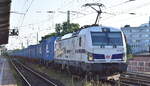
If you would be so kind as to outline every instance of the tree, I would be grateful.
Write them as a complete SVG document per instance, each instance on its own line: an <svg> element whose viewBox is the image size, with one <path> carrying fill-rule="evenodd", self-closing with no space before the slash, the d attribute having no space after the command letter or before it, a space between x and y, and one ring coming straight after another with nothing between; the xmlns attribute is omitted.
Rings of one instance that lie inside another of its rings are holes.
<svg viewBox="0 0 150 86"><path fill-rule="evenodd" d="M127 54L131 54L132 52L131 47L128 43L127 45Z"/></svg>
<svg viewBox="0 0 150 86"><path fill-rule="evenodd" d="M71 26L70 29L71 31L69 32L75 32L79 30L80 28L79 29L80 25L75 23L71 23L70 26Z"/></svg>
<svg viewBox="0 0 150 86"><path fill-rule="evenodd" d="M64 35L64 34L68 33L69 24L67 22L63 22L62 27L62 33L60 34Z"/></svg>
<svg viewBox="0 0 150 86"><path fill-rule="evenodd" d="M123 27L130 27L130 25L126 25Z"/></svg>
<svg viewBox="0 0 150 86"><path fill-rule="evenodd" d="M132 59L133 57L131 47L128 43L127 45L127 59Z"/></svg>
<svg viewBox="0 0 150 86"><path fill-rule="evenodd" d="M73 23L63 22L62 27L62 31L61 35L64 35L65 34L74 32L80 29L80 27L79 29L80 25L76 23Z"/></svg>
<svg viewBox="0 0 150 86"><path fill-rule="evenodd" d="M43 42L41 41L47 38L53 36L62 36L68 33L71 33L79 30L80 28L79 29L80 25L76 23L72 23L64 22L61 24L59 23L55 25L55 32L44 36L43 38L42 36L42 40L39 42Z"/></svg>
<svg viewBox="0 0 150 86"><path fill-rule="evenodd" d="M41 43L43 40L53 36L57 36L57 33L53 32L55 33L51 33L47 35L46 35L43 37L42 38L39 42Z"/></svg>
<svg viewBox="0 0 150 86"><path fill-rule="evenodd" d="M62 36L68 33L71 33L76 31L80 29L80 27L79 29L80 25L76 23L72 23L64 22L61 24L56 24L55 26L55 30L57 34L57 36Z"/></svg>
<svg viewBox="0 0 150 86"><path fill-rule="evenodd" d="M56 24L55 27L55 32L58 34L56 35L60 35L62 28L61 24Z"/></svg>

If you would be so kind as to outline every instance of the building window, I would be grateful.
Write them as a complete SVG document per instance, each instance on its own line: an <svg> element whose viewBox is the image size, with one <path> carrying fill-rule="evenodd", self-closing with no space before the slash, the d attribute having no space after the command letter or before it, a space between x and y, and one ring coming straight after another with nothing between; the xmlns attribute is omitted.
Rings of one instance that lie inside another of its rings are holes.
<svg viewBox="0 0 150 86"><path fill-rule="evenodd" d="M143 42L148 43L150 41L148 40L143 40Z"/></svg>
<svg viewBox="0 0 150 86"><path fill-rule="evenodd" d="M146 29L146 32L149 32L149 29Z"/></svg>
<svg viewBox="0 0 150 86"><path fill-rule="evenodd" d="M138 31L134 29L134 30L131 31L133 32L138 32Z"/></svg>
<svg viewBox="0 0 150 86"><path fill-rule="evenodd" d="M127 41L129 44L132 43L132 40L127 40Z"/></svg>
<svg viewBox="0 0 150 86"><path fill-rule="evenodd" d="M133 45L130 47L135 48L136 48L136 45Z"/></svg>
<svg viewBox="0 0 150 86"><path fill-rule="evenodd" d="M145 34L145 37L149 37L149 35L147 34Z"/></svg>
<svg viewBox="0 0 150 86"><path fill-rule="evenodd" d="M139 41L141 40L136 40L137 43L141 42Z"/></svg>
<svg viewBox="0 0 150 86"><path fill-rule="evenodd" d="M147 34L142 34L141 37L149 37L149 35Z"/></svg>
<svg viewBox="0 0 150 86"><path fill-rule="evenodd" d="M127 30L124 32L128 32L129 33L133 31L131 30Z"/></svg>
<svg viewBox="0 0 150 86"><path fill-rule="evenodd" d="M135 38L140 36L135 34L131 36L134 37L135 37Z"/></svg>
<svg viewBox="0 0 150 86"><path fill-rule="evenodd" d="M136 41L137 40L132 40L132 43L135 43Z"/></svg>

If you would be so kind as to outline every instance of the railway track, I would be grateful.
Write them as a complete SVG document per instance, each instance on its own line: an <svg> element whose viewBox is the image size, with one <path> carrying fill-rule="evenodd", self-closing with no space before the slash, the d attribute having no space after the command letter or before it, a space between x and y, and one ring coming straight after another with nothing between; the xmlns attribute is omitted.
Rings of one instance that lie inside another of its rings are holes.
<svg viewBox="0 0 150 86"><path fill-rule="evenodd" d="M64 86L62 83L57 81L58 80L50 79L49 77L42 73L36 71L22 64L15 60L11 60L11 62L13 66L18 73L20 75L23 82L23 86Z"/></svg>
<svg viewBox="0 0 150 86"><path fill-rule="evenodd" d="M142 73L130 72L129 72L122 74L120 77L120 78L119 82L120 86L150 86L150 75Z"/></svg>
<svg viewBox="0 0 150 86"><path fill-rule="evenodd" d="M36 71L31 68L27 67L24 65L15 60L12 61L11 59L11 62L17 71L21 76L23 81L24 81L24 86L64 86L64 85L59 83L59 82L48 78L48 76L47 76L42 73ZM150 80L149 82L150 76L149 74L138 73L136 72L126 72L128 73L124 73L120 75L120 79L117 81L111 81L99 80L105 83L107 83L111 86L150 86Z"/></svg>

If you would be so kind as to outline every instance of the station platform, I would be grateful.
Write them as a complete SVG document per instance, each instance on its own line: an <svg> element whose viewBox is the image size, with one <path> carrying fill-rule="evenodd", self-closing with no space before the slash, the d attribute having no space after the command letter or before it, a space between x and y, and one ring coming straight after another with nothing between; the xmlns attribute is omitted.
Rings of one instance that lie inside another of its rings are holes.
<svg viewBox="0 0 150 86"><path fill-rule="evenodd" d="M1 55L0 57L0 86L17 86L16 82L12 73L7 59L2 57Z"/></svg>

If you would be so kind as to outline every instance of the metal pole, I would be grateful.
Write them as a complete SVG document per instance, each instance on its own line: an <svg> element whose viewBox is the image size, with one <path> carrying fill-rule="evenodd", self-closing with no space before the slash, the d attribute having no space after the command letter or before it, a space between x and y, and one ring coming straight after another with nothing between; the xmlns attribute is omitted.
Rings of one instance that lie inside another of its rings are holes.
<svg viewBox="0 0 150 86"><path fill-rule="evenodd" d="M22 44L22 50L24 48L23 43L22 41L21 46Z"/></svg>
<svg viewBox="0 0 150 86"><path fill-rule="evenodd" d="M27 41L27 48L29 44L28 38Z"/></svg>
<svg viewBox="0 0 150 86"><path fill-rule="evenodd" d="M67 30L65 31L69 31L70 25L70 11L67 11Z"/></svg>
<svg viewBox="0 0 150 86"><path fill-rule="evenodd" d="M67 11L67 23L70 24L70 11Z"/></svg>
<svg viewBox="0 0 150 86"><path fill-rule="evenodd" d="M38 43L38 31L37 33L37 45Z"/></svg>

